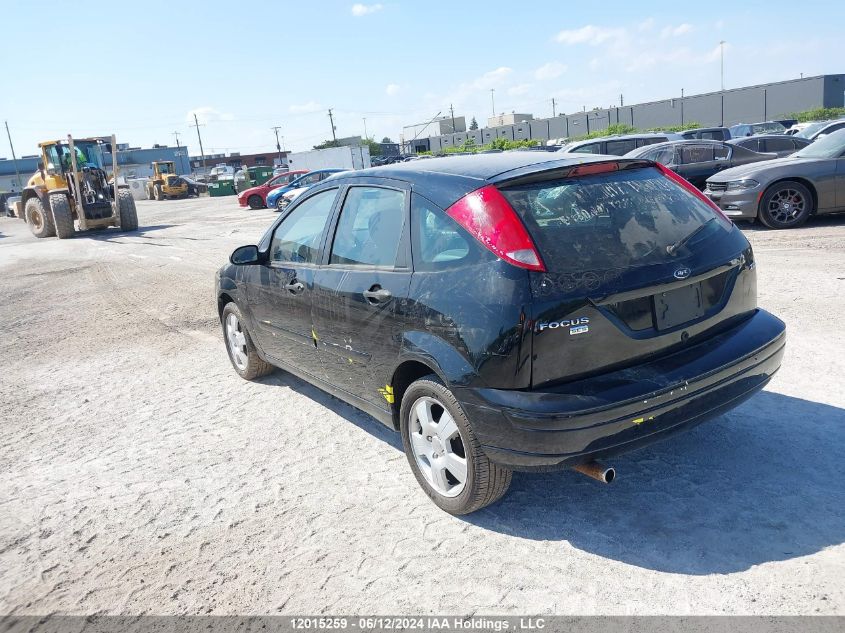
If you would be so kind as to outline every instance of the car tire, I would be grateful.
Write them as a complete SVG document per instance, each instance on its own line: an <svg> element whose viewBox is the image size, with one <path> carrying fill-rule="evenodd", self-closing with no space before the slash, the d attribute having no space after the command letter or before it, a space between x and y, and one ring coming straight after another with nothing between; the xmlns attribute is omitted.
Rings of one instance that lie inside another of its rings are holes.
<svg viewBox="0 0 845 633"><path fill-rule="evenodd" d="M279 196L276 201L276 210L279 211L283 211L286 206L286 204L284 196Z"/></svg>
<svg viewBox="0 0 845 633"><path fill-rule="evenodd" d="M221 320L226 347L229 358L235 371L245 380L253 380L269 374L273 371L274 367L260 358L246 326L245 321L239 308L234 302L228 302L222 311Z"/></svg>
<svg viewBox="0 0 845 633"><path fill-rule="evenodd" d="M157 184L154 187L154 198L156 201L160 201L164 200L165 197L163 193L161 185Z"/></svg>
<svg viewBox="0 0 845 633"><path fill-rule="evenodd" d="M248 197L247 203L250 209L256 210L264 208L265 204L260 195L254 194Z"/></svg>
<svg viewBox="0 0 845 633"><path fill-rule="evenodd" d="M45 211L44 207L40 199L35 196L27 200L24 210L24 217L33 235L38 238L46 238L55 236L56 232L52 214Z"/></svg>
<svg viewBox="0 0 845 633"><path fill-rule="evenodd" d="M130 191L123 189L119 189L118 194L119 228L124 231L134 231L138 229L138 222L137 211L134 198L132 196Z"/></svg>
<svg viewBox="0 0 845 633"><path fill-rule="evenodd" d="M813 198L811 193L805 185L795 181L781 181L770 186L761 198L758 210L758 217L767 228L778 229L795 228L805 223L813 210Z"/></svg>
<svg viewBox="0 0 845 633"><path fill-rule="evenodd" d="M72 212L69 198L64 194L51 194L49 198L56 234L59 239L66 239L73 238L76 234Z"/></svg>
<svg viewBox="0 0 845 633"><path fill-rule="evenodd" d="M495 502L504 495L511 483L512 472L490 461L482 449L460 404L449 389L433 374L412 382L403 396L400 408L400 427L404 449L412 471L421 487L436 505L450 514L461 515L471 513Z"/></svg>

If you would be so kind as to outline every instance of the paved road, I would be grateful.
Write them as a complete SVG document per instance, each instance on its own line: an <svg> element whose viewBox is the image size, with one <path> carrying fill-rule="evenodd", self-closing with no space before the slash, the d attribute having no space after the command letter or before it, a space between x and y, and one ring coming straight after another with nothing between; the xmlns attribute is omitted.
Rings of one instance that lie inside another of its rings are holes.
<svg viewBox="0 0 845 633"><path fill-rule="evenodd" d="M790 339L783 369L764 392L733 412L674 440L616 460L618 480L606 488L573 472L517 476L506 500L467 518L454 518L437 510L417 488L396 436L371 418L280 371L256 384L240 380L229 367L216 320L211 275L236 245L255 242L275 215L269 211L242 211L228 198L139 204L141 231L131 235L109 230L67 241L34 239L19 220L0 217L0 423L0 613L435 613L699 614L720 613L845 613L845 482L840 470L845 447L845 327L845 219L825 219L790 233L747 229L758 256L760 303L788 321Z"/></svg>

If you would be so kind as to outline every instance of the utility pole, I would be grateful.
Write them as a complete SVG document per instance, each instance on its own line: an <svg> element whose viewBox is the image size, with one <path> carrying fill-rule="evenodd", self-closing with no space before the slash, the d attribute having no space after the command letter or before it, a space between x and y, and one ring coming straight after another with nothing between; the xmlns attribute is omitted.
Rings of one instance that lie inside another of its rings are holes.
<svg viewBox="0 0 845 633"><path fill-rule="evenodd" d="M184 165L182 159L181 147L179 141L179 132L175 130L172 134L175 136L177 148L177 154L179 157L179 163L180 169L184 169Z"/></svg>
<svg viewBox="0 0 845 633"><path fill-rule="evenodd" d="M491 95L492 115L495 117L496 114L494 96L495 90L496 89L492 88L490 89Z"/></svg>
<svg viewBox="0 0 845 633"><path fill-rule="evenodd" d="M328 116L330 119L333 141L337 142L336 141L335 127L333 121L333 119L332 108L328 109Z"/></svg>
<svg viewBox="0 0 845 633"><path fill-rule="evenodd" d="M554 96L551 100L552 109L552 113L553 119L556 115L556 109L555 111L556 104Z"/></svg>
<svg viewBox="0 0 845 633"><path fill-rule="evenodd" d="M203 171L205 172L206 168L206 161L200 133L200 127L206 124L199 124L196 113L194 113L195 124L191 127L195 127L197 131L199 145L200 145L202 160Z"/></svg>
<svg viewBox="0 0 845 633"><path fill-rule="evenodd" d="M623 94L620 94L620 107L624 107L624 99Z"/></svg>
<svg viewBox="0 0 845 633"><path fill-rule="evenodd" d="M281 166L283 162L282 160L281 145L279 141L279 134L280 126L275 126L271 128L275 133L276 141L276 145L277 151L279 155L279 165Z"/></svg>
<svg viewBox="0 0 845 633"><path fill-rule="evenodd" d="M16 157L7 121L4 121L5 125L13 159L13 161L16 177L17 184L18 188L23 189L20 178L20 176L16 160Z"/></svg>
<svg viewBox="0 0 845 633"><path fill-rule="evenodd" d="M721 85L721 90L723 91L725 90L724 77L724 44L726 43L723 39L720 43L720 63Z"/></svg>
<svg viewBox="0 0 845 633"><path fill-rule="evenodd" d="M366 117L363 117L364 131L364 138L368 140L368 136L366 124Z"/></svg>
<svg viewBox="0 0 845 633"><path fill-rule="evenodd" d="M455 133L456 131L456 127L454 113L454 109L452 104L450 104L450 109L452 124L452 132Z"/></svg>

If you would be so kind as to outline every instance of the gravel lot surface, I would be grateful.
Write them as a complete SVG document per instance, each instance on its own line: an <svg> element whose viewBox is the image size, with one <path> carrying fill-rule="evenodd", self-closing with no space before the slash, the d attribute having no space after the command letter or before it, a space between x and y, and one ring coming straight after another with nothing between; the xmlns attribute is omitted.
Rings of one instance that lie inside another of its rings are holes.
<svg viewBox="0 0 845 633"><path fill-rule="evenodd" d="M760 304L788 322L789 339L783 368L766 390L738 409L693 431L615 461L619 479L606 487L575 473L517 474L505 500L470 517L454 518L438 510L417 487L396 435L371 418L281 371L255 384L242 381L230 367L217 320L212 275L237 245L256 242L275 213L239 210L234 198L138 203L141 231L126 235L111 229L70 240L36 240L19 219L0 217L0 422L0 613L249 614L295 613L413 614L845 614L845 482L841 466L845 448L845 218L821 218L802 229L782 233L744 227L757 251Z"/></svg>

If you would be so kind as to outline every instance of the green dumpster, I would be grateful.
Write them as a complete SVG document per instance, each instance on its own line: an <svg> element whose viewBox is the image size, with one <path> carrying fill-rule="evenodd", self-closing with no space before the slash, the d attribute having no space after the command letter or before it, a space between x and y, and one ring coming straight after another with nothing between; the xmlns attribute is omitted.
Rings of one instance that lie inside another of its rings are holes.
<svg viewBox="0 0 845 633"><path fill-rule="evenodd" d="M208 189L210 197L220 197L224 196L235 195L234 183L233 179L226 179L208 183Z"/></svg>

